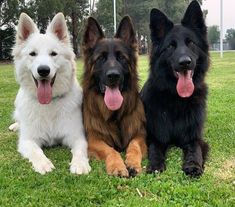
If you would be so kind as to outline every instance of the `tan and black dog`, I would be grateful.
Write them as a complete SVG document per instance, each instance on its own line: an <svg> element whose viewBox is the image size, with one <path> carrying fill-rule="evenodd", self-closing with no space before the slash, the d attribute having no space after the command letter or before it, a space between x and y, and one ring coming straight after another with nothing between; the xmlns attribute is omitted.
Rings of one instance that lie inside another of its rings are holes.
<svg viewBox="0 0 235 207"><path fill-rule="evenodd" d="M83 42L83 49L85 65L83 77L83 87L84 93L83 112L85 129L88 139L89 153L97 158L105 161L107 173L110 175L125 177L134 176L141 172L141 161L146 152L146 148L145 139L146 135L145 126L145 115L143 106L139 96L138 88L137 65L137 42L134 29L130 17L126 16L122 20L114 38L105 38L103 31L95 19L91 17L88 20L85 30ZM126 158L123 162L120 152L126 151Z"/></svg>

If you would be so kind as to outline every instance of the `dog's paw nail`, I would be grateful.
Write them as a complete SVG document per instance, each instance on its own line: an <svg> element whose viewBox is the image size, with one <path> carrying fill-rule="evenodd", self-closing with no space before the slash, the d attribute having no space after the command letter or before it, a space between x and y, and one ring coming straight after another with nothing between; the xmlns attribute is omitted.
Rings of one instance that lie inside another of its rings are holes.
<svg viewBox="0 0 235 207"><path fill-rule="evenodd" d="M54 168L55 170L55 167L49 159L45 160L41 159L43 160L36 161L38 162L33 162L33 167L35 171L43 175L47 173L47 172L51 172Z"/></svg>
<svg viewBox="0 0 235 207"><path fill-rule="evenodd" d="M81 175L82 174L88 174L91 170L91 168L88 162L89 161L77 161L79 162L74 162L70 164L70 172L73 174Z"/></svg>
<svg viewBox="0 0 235 207"><path fill-rule="evenodd" d="M127 169L129 173L129 177L135 177L138 173L137 169L128 167Z"/></svg>
<svg viewBox="0 0 235 207"><path fill-rule="evenodd" d="M11 131L15 132L19 129L19 125L16 121L16 123L11 124L8 129Z"/></svg>

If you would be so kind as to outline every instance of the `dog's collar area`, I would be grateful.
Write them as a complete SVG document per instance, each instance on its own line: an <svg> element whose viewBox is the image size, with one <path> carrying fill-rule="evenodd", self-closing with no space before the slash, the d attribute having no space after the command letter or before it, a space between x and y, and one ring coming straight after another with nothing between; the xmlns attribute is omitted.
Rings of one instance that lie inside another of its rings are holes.
<svg viewBox="0 0 235 207"><path fill-rule="evenodd" d="M53 97L52 96L52 101L55 100L64 98L66 95L67 94L62 94L64 95L60 95Z"/></svg>

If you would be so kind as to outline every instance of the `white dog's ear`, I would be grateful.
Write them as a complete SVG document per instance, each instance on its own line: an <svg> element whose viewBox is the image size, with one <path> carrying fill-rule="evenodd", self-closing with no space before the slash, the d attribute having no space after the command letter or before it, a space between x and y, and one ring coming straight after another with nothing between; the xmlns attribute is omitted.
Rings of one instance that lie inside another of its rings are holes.
<svg viewBox="0 0 235 207"><path fill-rule="evenodd" d="M60 41L67 43L71 42L69 41L69 37L68 30L66 23L65 18L63 14L64 13L59 13L55 15L50 24L49 24L46 32L52 33L56 35Z"/></svg>
<svg viewBox="0 0 235 207"><path fill-rule="evenodd" d="M21 13L19 20L17 31L16 39L16 43L19 44L27 39L32 33L39 32L37 27L36 25L30 17L25 13Z"/></svg>

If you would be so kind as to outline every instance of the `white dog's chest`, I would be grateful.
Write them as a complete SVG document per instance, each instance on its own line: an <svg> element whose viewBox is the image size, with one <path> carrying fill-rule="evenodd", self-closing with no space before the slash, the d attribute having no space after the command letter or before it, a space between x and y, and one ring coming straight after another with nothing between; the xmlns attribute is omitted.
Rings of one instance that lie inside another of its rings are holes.
<svg viewBox="0 0 235 207"><path fill-rule="evenodd" d="M32 134L35 136L30 138L35 140L39 144L45 146L50 146L58 144L64 144L64 138L74 130L74 123L80 124L81 115L79 101L75 99L79 92L78 93L70 94L67 96L60 99L53 100L50 104L46 105L42 105L37 102L37 100L28 97L21 91L19 91L16 101L16 105L15 118L20 124L20 132L24 134Z"/></svg>

